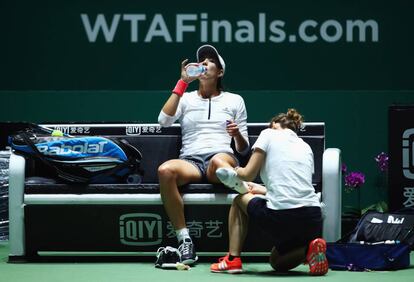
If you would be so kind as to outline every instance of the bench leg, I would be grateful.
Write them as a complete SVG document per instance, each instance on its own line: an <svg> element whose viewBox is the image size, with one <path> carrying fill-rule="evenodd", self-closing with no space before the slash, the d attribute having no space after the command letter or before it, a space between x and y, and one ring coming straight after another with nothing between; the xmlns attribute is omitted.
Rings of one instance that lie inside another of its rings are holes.
<svg viewBox="0 0 414 282"><path fill-rule="evenodd" d="M10 256L25 256L24 212L24 195L25 173L25 159L21 156L15 155L13 152L10 157L9 174L9 236Z"/></svg>
<svg viewBox="0 0 414 282"><path fill-rule="evenodd" d="M341 150L334 148L330 148L325 150L323 157L322 186L322 199L326 207L325 212L325 216L323 224L323 236L327 242L334 242L340 239L341 235L341 223L342 201L342 182L341 159Z"/></svg>

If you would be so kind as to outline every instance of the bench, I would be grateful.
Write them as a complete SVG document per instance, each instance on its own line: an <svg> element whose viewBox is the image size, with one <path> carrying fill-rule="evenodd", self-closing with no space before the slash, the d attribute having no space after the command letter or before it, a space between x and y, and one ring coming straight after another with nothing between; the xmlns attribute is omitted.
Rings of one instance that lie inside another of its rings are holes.
<svg viewBox="0 0 414 282"><path fill-rule="evenodd" d="M9 202L10 237L9 242L10 248L9 261L36 260L46 257L131 257L135 259L153 258L158 247L167 245L176 246L175 233L165 213L159 193L157 169L160 164L169 159L177 158L181 144L181 131L178 124L164 129L157 124L45 124L43 125L73 135L87 135L118 136L126 139L143 153L142 166L146 170L141 184L58 184L46 181L32 181L38 174L32 163L21 156L12 153L10 160ZM199 256L218 256L227 251L228 242L227 221L228 210L236 194L221 184L197 183L181 187L185 206L186 219ZM328 241L335 241L340 238L341 206L341 172L340 149L325 149L325 123L316 123L306 123L298 134L310 145L314 153L315 163L315 172L313 182L316 192L322 192L322 198L327 208L323 229L323 236ZM244 256L259 257L266 257L271 247L269 238L253 224L246 240ZM261 131L267 127L267 123L248 123L250 144L252 145Z"/></svg>

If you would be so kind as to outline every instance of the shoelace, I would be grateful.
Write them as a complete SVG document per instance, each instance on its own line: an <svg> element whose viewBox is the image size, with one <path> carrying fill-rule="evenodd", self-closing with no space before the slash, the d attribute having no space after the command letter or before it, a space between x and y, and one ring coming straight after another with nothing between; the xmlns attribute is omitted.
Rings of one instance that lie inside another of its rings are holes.
<svg viewBox="0 0 414 282"><path fill-rule="evenodd" d="M165 247L159 247L157 251L156 255L157 259L163 251L164 251Z"/></svg>
<svg viewBox="0 0 414 282"><path fill-rule="evenodd" d="M188 255L190 252L191 243L185 242L183 242L179 247L178 249L181 254L184 255Z"/></svg>

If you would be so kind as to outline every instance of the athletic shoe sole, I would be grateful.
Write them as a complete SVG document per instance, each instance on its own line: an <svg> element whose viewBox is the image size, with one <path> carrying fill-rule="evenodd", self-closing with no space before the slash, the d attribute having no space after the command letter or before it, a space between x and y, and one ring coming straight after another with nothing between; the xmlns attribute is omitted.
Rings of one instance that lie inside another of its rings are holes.
<svg viewBox="0 0 414 282"><path fill-rule="evenodd" d="M326 241L320 238L317 238L312 241L309 245L308 255L307 253L306 259L309 265L310 271L310 275L319 276L324 275L328 272L329 264L328 266L328 261L326 257Z"/></svg>
<svg viewBox="0 0 414 282"><path fill-rule="evenodd" d="M211 272L216 273L222 273L237 274L241 273L244 271L241 269L233 269L231 270L211 270Z"/></svg>
<svg viewBox="0 0 414 282"><path fill-rule="evenodd" d="M189 259L182 261L183 264L188 265L194 264L198 259L198 256L196 256L195 259Z"/></svg>
<svg viewBox="0 0 414 282"><path fill-rule="evenodd" d="M162 265L161 263L161 268L174 269L176 268L177 263L163 263Z"/></svg>

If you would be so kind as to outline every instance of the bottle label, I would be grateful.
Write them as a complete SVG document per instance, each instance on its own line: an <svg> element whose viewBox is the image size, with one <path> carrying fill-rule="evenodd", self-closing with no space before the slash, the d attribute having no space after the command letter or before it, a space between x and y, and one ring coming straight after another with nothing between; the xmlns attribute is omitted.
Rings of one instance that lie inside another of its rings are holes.
<svg viewBox="0 0 414 282"><path fill-rule="evenodd" d="M186 70L187 75L191 77L195 77L200 75L205 72L206 68L203 66L199 64L195 63L190 63L192 64L187 65Z"/></svg>

